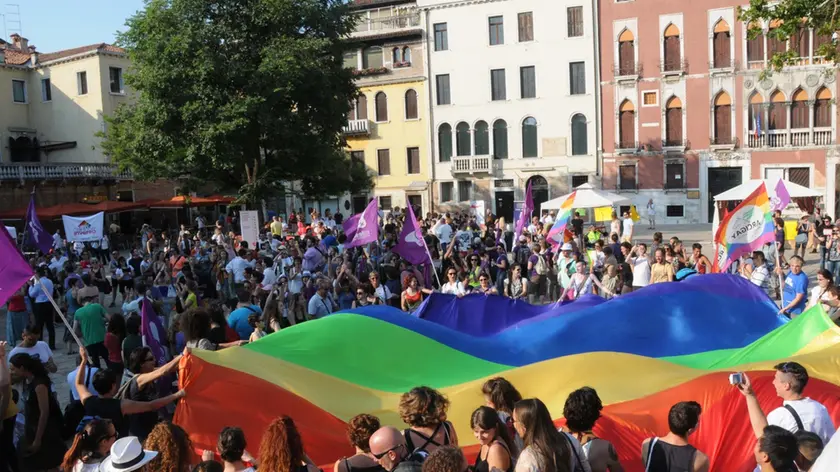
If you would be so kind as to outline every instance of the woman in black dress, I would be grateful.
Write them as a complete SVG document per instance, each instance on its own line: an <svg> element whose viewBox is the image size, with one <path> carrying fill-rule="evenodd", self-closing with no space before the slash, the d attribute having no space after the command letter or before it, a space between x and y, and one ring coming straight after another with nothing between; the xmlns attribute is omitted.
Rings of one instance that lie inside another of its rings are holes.
<svg viewBox="0 0 840 472"><path fill-rule="evenodd" d="M61 436L62 424L62 414L55 395L51 391L51 382L47 372L40 361L24 353L18 353L10 359L12 377L25 379L26 388L24 436L18 446L21 465L23 470L32 471L47 471L56 470L61 465L66 448Z"/></svg>

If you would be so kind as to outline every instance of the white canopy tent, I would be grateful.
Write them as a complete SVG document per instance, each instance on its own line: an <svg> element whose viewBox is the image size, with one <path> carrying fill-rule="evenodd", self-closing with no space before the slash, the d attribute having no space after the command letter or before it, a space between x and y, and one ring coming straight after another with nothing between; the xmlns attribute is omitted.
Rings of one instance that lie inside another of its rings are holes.
<svg viewBox="0 0 840 472"><path fill-rule="evenodd" d="M596 189L590 183L585 183L575 188L576 195L573 205L574 209L595 208L610 206L614 206L618 204L629 204L631 200L620 195ZM559 210L563 204L571 195L571 193L545 202L540 205L541 210Z"/></svg>

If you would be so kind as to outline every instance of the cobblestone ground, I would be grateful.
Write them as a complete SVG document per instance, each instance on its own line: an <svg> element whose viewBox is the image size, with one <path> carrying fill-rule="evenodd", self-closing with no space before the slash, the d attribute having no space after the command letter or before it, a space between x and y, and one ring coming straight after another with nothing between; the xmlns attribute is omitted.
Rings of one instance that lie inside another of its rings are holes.
<svg viewBox="0 0 840 472"><path fill-rule="evenodd" d="M68 403L69 391L66 380L67 374L75 368L75 359L77 355L77 349L74 344L73 354L67 355L67 346L61 341L65 330L64 326L56 326L57 348L54 352L54 358L59 371L51 376L62 407ZM657 227L657 231L661 231L666 239L675 235L685 242L691 244L698 242L704 245L704 252L711 255L711 225L707 224L699 225L663 225ZM818 268L818 255L808 253L806 257L805 269L811 280L811 284L815 283L816 272ZM637 239L642 242L651 242L654 231L646 228L643 221L637 225ZM0 311L0 339L6 339L5 328L6 311L4 306ZM110 313L119 313L122 300L118 295L116 308L108 308Z"/></svg>

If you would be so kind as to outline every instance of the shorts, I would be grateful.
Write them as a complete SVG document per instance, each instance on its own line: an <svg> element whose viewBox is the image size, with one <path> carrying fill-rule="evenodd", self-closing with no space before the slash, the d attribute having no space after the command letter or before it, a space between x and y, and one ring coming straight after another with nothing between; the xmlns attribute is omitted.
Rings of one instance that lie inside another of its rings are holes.
<svg viewBox="0 0 840 472"><path fill-rule="evenodd" d="M544 275L537 275L536 282L534 277L530 277L529 279L528 294L538 296L546 294L547 290L547 277Z"/></svg>

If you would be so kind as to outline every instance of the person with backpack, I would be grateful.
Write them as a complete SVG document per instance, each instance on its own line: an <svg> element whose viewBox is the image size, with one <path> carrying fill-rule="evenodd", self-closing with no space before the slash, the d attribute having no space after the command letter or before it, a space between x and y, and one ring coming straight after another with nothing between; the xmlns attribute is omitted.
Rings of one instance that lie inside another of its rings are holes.
<svg viewBox="0 0 840 472"><path fill-rule="evenodd" d="M399 430L391 426L385 426L377 430L370 438L369 442L371 454L380 466L388 472L421 472L423 462L427 456L413 451L406 443L405 437L401 434Z"/></svg>
<svg viewBox="0 0 840 472"><path fill-rule="evenodd" d="M439 447L449 445L458 445L458 440L456 432L452 423L446 420L449 403L448 399L435 389L424 386L414 388L401 396L399 403L399 411L402 421L410 426L404 431L405 441L409 453L421 452L427 455Z"/></svg>
<svg viewBox="0 0 840 472"><path fill-rule="evenodd" d="M527 260L527 268L530 281L529 288L529 303L534 304L538 303L544 304L547 290L547 278L550 268L545 256L540 253L540 247L538 243L534 243L530 255Z"/></svg>
<svg viewBox="0 0 840 472"><path fill-rule="evenodd" d="M593 472L578 441L572 436L557 430L554 425L551 415L543 402L536 398L517 401L513 413L514 426L517 432L524 440L525 448L520 454L515 467L515 472L558 472L567 470L571 472Z"/></svg>
<svg viewBox="0 0 840 472"><path fill-rule="evenodd" d="M580 443L591 468L593 472L623 472L624 468L619 461L617 453L613 444L606 440L599 438L592 432L597 420L601 417L602 403L596 391L589 387L583 387L569 394L566 400L563 413L566 420L566 426L568 430Z"/></svg>
<svg viewBox="0 0 840 472"><path fill-rule="evenodd" d="M669 427L669 433L662 437L649 438L643 441L641 450L642 460L645 467L645 472L708 472L710 465L708 456L689 444L688 438L697 428L702 410L700 405L695 401L678 402L670 408L668 419Z"/></svg>

